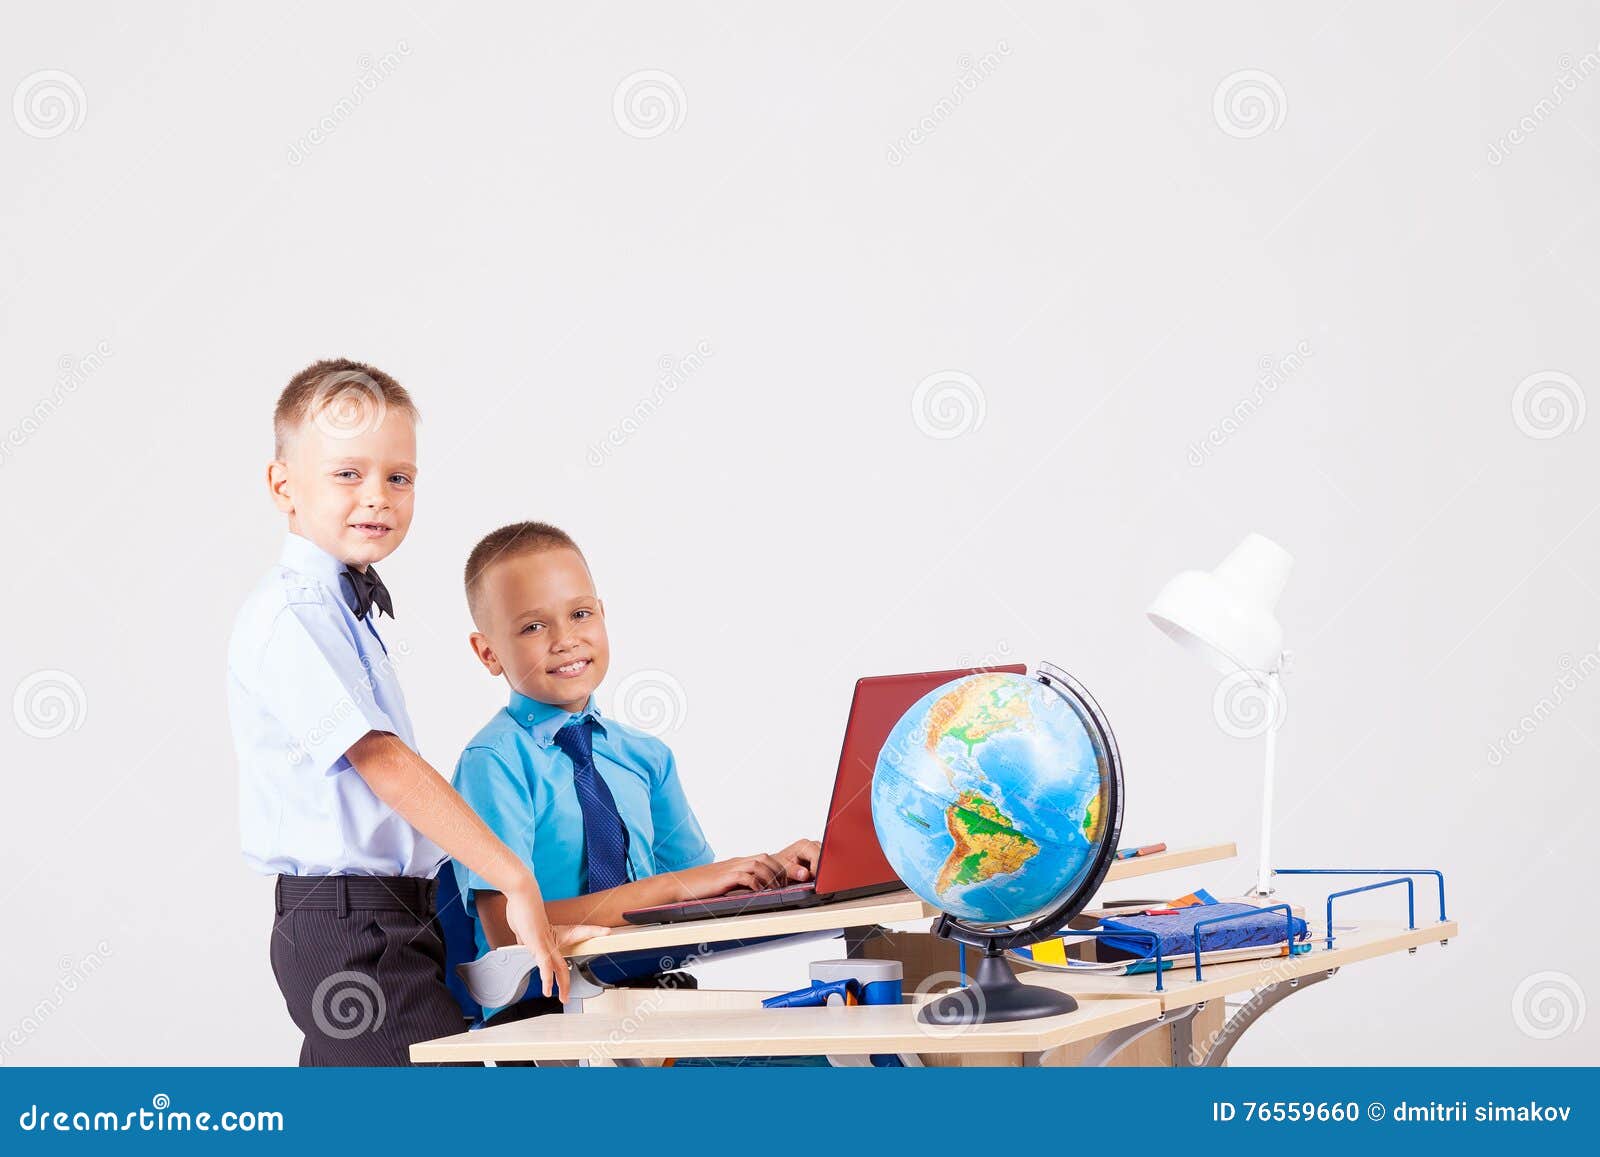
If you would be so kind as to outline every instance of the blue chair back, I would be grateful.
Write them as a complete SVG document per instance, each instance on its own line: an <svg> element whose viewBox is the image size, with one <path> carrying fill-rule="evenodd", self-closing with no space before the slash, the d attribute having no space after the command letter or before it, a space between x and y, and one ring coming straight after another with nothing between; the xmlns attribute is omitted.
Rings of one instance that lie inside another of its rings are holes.
<svg viewBox="0 0 1600 1157"><path fill-rule="evenodd" d="M446 860L439 871L436 906L446 950L446 984L467 1018L476 1026L482 1020L482 1009L472 998L456 971L458 965L471 962L477 955L474 918L467 912L451 859Z"/></svg>

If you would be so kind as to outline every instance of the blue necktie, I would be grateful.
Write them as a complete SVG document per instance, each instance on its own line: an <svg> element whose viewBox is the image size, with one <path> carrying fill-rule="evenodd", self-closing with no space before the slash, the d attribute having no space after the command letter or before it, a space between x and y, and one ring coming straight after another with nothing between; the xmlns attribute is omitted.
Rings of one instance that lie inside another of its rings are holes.
<svg viewBox="0 0 1600 1157"><path fill-rule="evenodd" d="M575 785L583 816L586 881L585 894L612 888L628 882L628 835L611 792L596 770L592 755L592 719L586 718L571 721L556 733L553 741L572 760Z"/></svg>

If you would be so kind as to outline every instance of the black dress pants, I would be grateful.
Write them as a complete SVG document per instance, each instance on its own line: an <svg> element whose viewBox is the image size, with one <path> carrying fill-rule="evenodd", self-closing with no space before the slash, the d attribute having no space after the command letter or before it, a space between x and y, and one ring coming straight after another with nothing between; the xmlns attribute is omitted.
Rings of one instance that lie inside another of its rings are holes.
<svg viewBox="0 0 1600 1157"><path fill-rule="evenodd" d="M465 1031L468 1023L444 981L445 949L436 915L434 881L412 877L342 876L303 877L278 876L271 950L272 968L292 1019L304 1035L298 1063L302 1066L407 1066L411 1044Z"/></svg>

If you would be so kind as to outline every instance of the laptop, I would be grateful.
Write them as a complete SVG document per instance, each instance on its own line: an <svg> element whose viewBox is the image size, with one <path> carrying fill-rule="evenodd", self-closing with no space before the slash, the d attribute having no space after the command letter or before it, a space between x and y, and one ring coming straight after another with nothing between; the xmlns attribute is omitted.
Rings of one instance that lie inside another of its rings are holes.
<svg viewBox="0 0 1600 1157"><path fill-rule="evenodd" d="M623 919L633 924L660 924L804 908L904 889L880 848L872 819L871 784L879 753L903 714L928 692L956 678L987 671L1027 674L1023 664L862 678L856 684L814 879L803 883L776 886L760 890L736 889L721 896L625 911Z"/></svg>

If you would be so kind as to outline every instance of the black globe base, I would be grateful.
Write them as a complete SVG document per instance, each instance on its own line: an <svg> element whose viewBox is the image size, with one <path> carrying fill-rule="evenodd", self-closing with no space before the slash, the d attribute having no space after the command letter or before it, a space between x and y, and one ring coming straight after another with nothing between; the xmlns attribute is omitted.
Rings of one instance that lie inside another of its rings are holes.
<svg viewBox="0 0 1600 1157"><path fill-rule="evenodd" d="M919 1011L917 1019L922 1023L944 1027L1017 1021L1065 1014L1075 1011L1080 1005L1071 995L1046 987L1021 983L1002 955L985 954L980 957L976 973L967 987L950 992L923 1006Z"/></svg>

